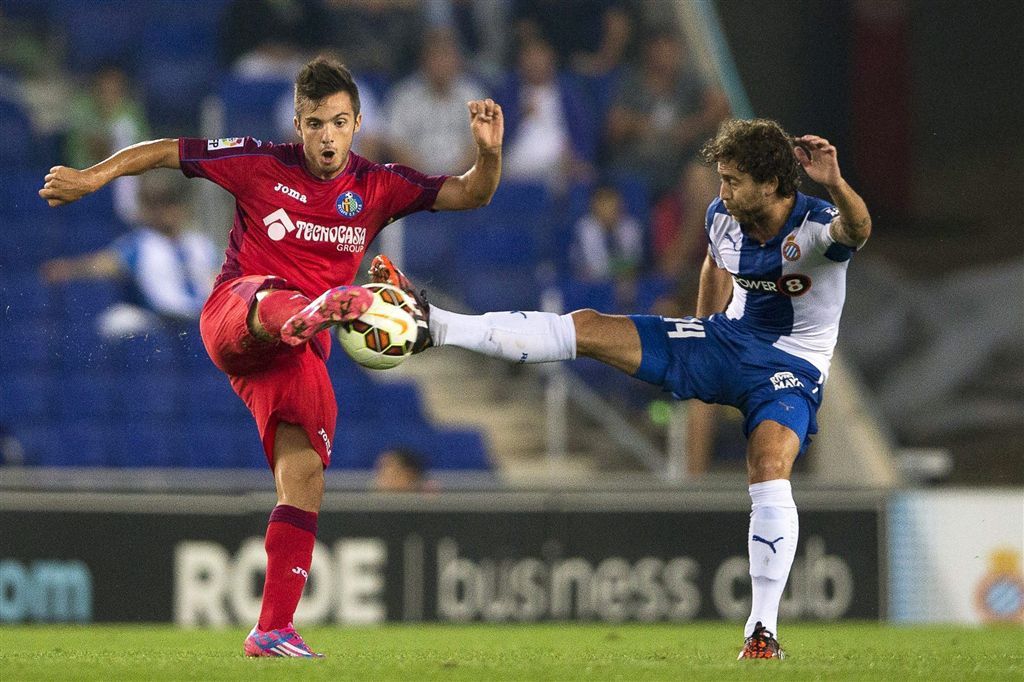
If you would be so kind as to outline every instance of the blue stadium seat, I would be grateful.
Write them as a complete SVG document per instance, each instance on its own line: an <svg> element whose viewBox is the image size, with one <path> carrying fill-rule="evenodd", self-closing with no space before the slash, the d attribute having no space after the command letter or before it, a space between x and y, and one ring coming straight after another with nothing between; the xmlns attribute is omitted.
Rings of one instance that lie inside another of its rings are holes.
<svg viewBox="0 0 1024 682"><path fill-rule="evenodd" d="M243 420L231 417L190 416L184 424L189 436L188 441L185 446L185 466L208 468L253 468L266 466L266 461L255 424L250 420Z"/></svg>
<svg viewBox="0 0 1024 682"><path fill-rule="evenodd" d="M190 417L199 416L207 416L219 418L251 419L245 405L232 389L228 377L211 365L208 370L194 372L186 375L187 381L185 385L183 407L185 414Z"/></svg>
<svg viewBox="0 0 1024 682"><path fill-rule="evenodd" d="M108 356L112 367L131 373L144 373L161 370L172 371L180 369L181 354L175 339L162 329L156 328L147 333L106 342Z"/></svg>
<svg viewBox="0 0 1024 682"><path fill-rule="evenodd" d="M149 121L154 126L195 128L198 121L199 109L205 96L211 93L213 83L219 71L216 61L216 22L199 20L191 11L181 12L180 3L177 11L160 12L158 7L142 29L138 74L144 94ZM204 2L192 5L197 8L208 4Z"/></svg>
<svg viewBox="0 0 1024 682"><path fill-rule="evenodd" d="M22 368L16 368L9 370L5 368L3 372L3 387L0 391L0 414L5 424L10 425L41 420L49 415L53 398L57 393L59 385L57 375L44 371L40 372L28 371Z"/></svg>
<svg viewBox="0 0 1024 682"><path fill-rule="evenodd" d="M131 57L139 52L139 28L144 24L146 13L146 3L124 2L120 0L92 0L88 2L59 2L55 17L65 33L67 48L67 64L78 73L89 73L107 62L131 63Z"/></svg>
<svg viewBox="0 0 1024 682"><path fill-rule="evenodd" d="M647 275L639 278L637 282L637 289L636 312L645 314L649 313L654 303L659 299L671 293L678 284L670 278L658 275Z"/></svg>
<svg viewBox="0 0 1024 682"><path fill-rule="evenodd" d="M471 309L480 312L510 310L537 310L539 302L540 288L532 272L527 269L501 269L473 270L461 273L462 282L456 293Z"/></svg>
<svg viewBox="0 0 1024 682"><path fill-rule="evenodd" d="M564 282L562 288L563 306L566 311L570 311L585 308L591 308L603 312L613 312L615 308L615 287L613 283L607 282L585 282L571 279Z"/></svg>
<svg viewBox="0 0 1024 682"><path fill-rule="evenodd" d="M54 453L59 452L62 447L59 436L54 427L45 422L31 422L29 423L18 423L9 425L11 433L20 442L24 449L25 459L25 464L32 466L41 466L54 459Z"/></svg>
<svg viewBox="0 0 1024 682"><path fill-rule="evenodd" d="M423 422L423 410L418 387L411 383L390 382L385 385L372 385L367 389L353 391L351 384L338 392L339 408L339 419L354 420L363 423L382 421Z"/></svg>
<svg viewBox="0 0 1024 682"><path fill-rule="evenodd" d="M5 169L5 173L10 169L26 169L36 164L38 160L35 153L36 145L34 139L35 135L29 117L23 108L16 103L7 99L0 98L0 137L4 142L0 155L0 161Z"/></svg>
<svg viewBox="0 0 1024 682"><path fill-rule="evenodd" d="M64 372L79 370L97 371L106 369L111 363L110 355L111 349L108 343L99 336L93 318L77 319L66 318L55 326L55 337L50 339L49 351L52 364Z"/></svg>
<svg viewBox="0 0 1024 682"><path fill-rule="evenodd" d="M470 430L446 429L437 432L432 439L428 451L428 466L433 469L487 471L491 468L483 438L479 432Z"/></svg>
<svg viewBox="0 0 1024 682"><path fill-rule="evenodd" d="M111 463L112 457L110 440L102 427L93 420L70 420L58 422L55 426L58 447L43 454L40 464L44 466L80 466L91 467L106 466Z"/></svg>
<svg viewBox="0 0 1024 682"><path fill-rule="evenodd" d="M184 392L181 378L176 371L164 369L154 369L150 371L128 372L120 374L117 388L120 402L124 410L124 416L131 420L157 420L162 421L184 412Z"/></svg>
<svg viewBox="0 0 1024 682"><path fill-rule="evenodd" d="M101 419L110 419L117 415L124 406L119 397L116 384L112 381L109 373L101 370L78 370L61 374L59 383L54 393L55 414L61 419L71 419L78 417Z"/></svg>
<svg viewBox="0 0 1024 682"><path fill-rule="evenodd" d="M460 231L458 227L446 221L447 215L443 218L427 213L417 213L403 219L404 233L404 252L401 258L396 258L396 264L416 279L417 286L425 287L429 290L433 288L449 289L457 279L458 270L455 252L457 243L460 238Z"/></svg>
<svg viewBox="0 0 1024 682"><path fill-rule="evenodd" d="M183 466L188 458L188 437L179 426L159 420L139 420L127 419L124 423L124 438L125 448L119 461L113 463L118 466L133 467L166 467Z"/></svg>
<svg viewBox="0 0 1024 682"><path fill-rule="evenodd" d="M242 79L232 76L228 76L223 79L218 90L218 95L224 107L224 129L218 132L224 136L252 136L265 141L279 137L274 119L275 108L279 100L293 91L293 83L289 80L262 80Z"/></svg>
<svg viewBox="0 0 1024 682"><path fill-rule="evenodd" d="M51 349L57 327L45 321L34 319L30 329L17 325L8 323L0 324L0 372L6 377L10 372L21 371L35 371L49 366L53 359ZM12 307L8 314L13 316L10 319L16 319L21 313ZM7 304L1 297L0 302Z"/></svg>
<svg viewBox="0 0 1024 682"><path fill-rule="evenodd" d="M464 230L459 235L456 254L457 258L473 257L472 262L458 261L460 269L470 265L491 266L504 266L535 264L541 246L546 238L552 212L552 199L542 184L509 182L500 185L489 206L466 213Z"/></svg>
<svg viewBox="0 0 1024 682"><path fill-rule="evenodd" d="M37 193L42 187L45 173L38 170L26 169L4 168L4 180L0 185L0 206L3 206L5 217L15 223L15 227L24 228L12 230L10 225L2 232L14 232L26 238L38 239L38 229L25 229L32 221L32 224L41 217L55 213ZM4 151L4 159L6 164L6 151Z"/></svg>

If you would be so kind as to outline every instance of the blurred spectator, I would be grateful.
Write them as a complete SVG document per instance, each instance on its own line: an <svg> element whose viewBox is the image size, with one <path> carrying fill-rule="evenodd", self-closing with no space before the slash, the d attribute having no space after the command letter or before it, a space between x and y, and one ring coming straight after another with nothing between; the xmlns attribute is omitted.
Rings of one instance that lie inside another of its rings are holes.
<svg viewBox="0 0 1024 682"><path fill-rule="evenodd" d="M325 22L325 44L342 50L352 59L348 66L356 72L381 78L391 81L412 70L415 60L415 47L424 34L423 8L421 0L323 0L324 7L327 11Z"/></svg>
<svg viewBox="0 0 1024 682"><path fill-rule="evenodd" d="M696 72L688 68L688 54L681 38L673 31L663 30L650 35L642 46L643 57L640 68L632 70L621 84L607 122L607 131L612 163L623 168L642 172L656 195L667 190L691 162L701 143L728 114L727 103L719 89L704 82Z"/></svg>
<svg viewBox="0 0 1024 682"><path fill-rule="evenodd" d="M423 38L419 71L396 84L388 94L386 102L387 141L392 161L417 168L427 174L450 173L473 164L476 148L467 124L466 102L483 97L483 87L465 73L459 47L451 29L441 27L430 30Z"/></svg>
<svg viewBox="0 0 1024 682"><path fill-rule="evenodd" d="M613 186L603 185L596 188L591 195L589 212L577 221L571 252L574 278L590 283L615 282L617 308L621 310L630 308L635 299L636 278L643 255L643 233L640 225L635 218L625 213L621 194Z"/></svg>
<svg viewBox="0 0 1024 682"><path fill-rule="evenodd" d="M574 64L577 55L598 53L606 36L602 33L609 10L621 10L634 3L624 0L514 0L514 28L517 39L541 38L551 44L556 51L560 64Z"/></svg>
<svg viewBox="0 0 1024 682"><path fill-rule="evenodd" d="M572 180L588 180L593 175L594 146L596 122L583 96L566 75L559 72L554 48L542 38L526 38L517 49L516 69L495 99L503 108L506 124L506 134L503 154L505 177L514 180L543 182L557 192L565 189Z"/></svg>
<svg viewBox="0 0 1024 682"><path fill-rule="evenodd" d="M326 13L318 0L234 0L224 11L220 29L220 44L223 63L237 76L244 78L292 80L306 61L306 53L322 43Z"/></svg>
<svg viewBox="0 0 1024 682"><path fill-rule="evenodd" d="M4 71L10 71L20 77L38 72L41 64L52 64L54 60L42 36L30 22L10 17L0 5L0 67Z"/></svg>
<svg viewBox="0 0 1024 682"><path fill-rule="evenodd" d="M636 23L631 13L621 6L613 5L605 9L602 20L601 40L592 50L577 52L571 56L571 69L577 73L588 90L596 108L598 120L602 122L607 118L607 114L620 83L626 72L635 50L635 29Z"/></svg>
<svg viewBox="0 0 1024 682"><path fill-rule="evenodd" d="M109 64L99 68L92 76L89 89L75 98L69 110L70 125L66 141L66 163L77 168L86 168L103 160L117 150L148 138L148 127L142 106L131 91L128 76L120 66ZM112 183L115 210L123 221L132 222L138 219L138 177L122 177Z"/></svg>
<svg viewBox="0 0 1024 682"><path fill-rule="evenodd" d="M702 217L708 201L716 194L717 179L713 171L696 160L696 153L702 143L729 113L728 102L720 88L707 83L688 67L688 53L681 39L675 32L662 30L651 35L643 44L642 66L624 77L608 115L606 133L610 166L614 172L639 176L646 182L655 200L667 199L680 203L678 222L663 229L669 234L653 238L654 256L664 274L677 273L683 262L698 262L703 244Z"/></svg>
<svg viewBox="0 0 1024 682"><path fill-rule="evenodd" d="M499 81L507 63L513 2L509 0L424 0L424 19L429 27L447 27L457 33L461 44L471 56L474 72L489 82Z"/></svg>
<svg viewBox="0 0 1024 682"><path fill-rule="evenodd" d="M62 134L67 126L67 102L75 96L75 89L62 64L63 52L60 41L33 22L10 17L0 5L0 103L17 105L29 115L34 133L46 136ZM4 134L10 134L10 129L5 129Z"/></svg>
<svg viewBox="0 0 1024 682"><path fill-rule="evenodd" d="M582 75L592 77L603 77L622 69L633 46L634 30L634 19L624 7L616 5L606 7L601 15L600 41L595 47L586 46L570 55L572 69Z"/></svg>
<svg viewBox="0 0 1024 682"><path fill-rule="evenodd" d="M379 491L388 492L414 492L421 491L428 487L428 483L425 477L425 467L422 457L413 451L403 448L394 448L380 453L375 464L374 488Z"/></svg>
<svg viewBox="0 0 1024 682"><path fill-rule="evenodd" d="M185 228L189 213L186 197L176 176L152 174L146 176L141 189L141 214L143 222L102 250L75 257L51 259L41 265L41 274L48 283L61 283L81 279L102 279L121 280L126 284L125 301L105 310L98 321L100 334L110 338L147 332L162 323L175 330L181 325L198 320L200 311L211 290L219 263L216 247L207 236Z"/></svg>

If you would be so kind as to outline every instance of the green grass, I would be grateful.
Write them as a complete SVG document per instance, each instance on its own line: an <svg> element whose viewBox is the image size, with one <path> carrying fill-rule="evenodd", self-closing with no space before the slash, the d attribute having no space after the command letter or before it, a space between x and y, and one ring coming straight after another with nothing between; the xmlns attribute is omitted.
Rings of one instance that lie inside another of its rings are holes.
<svg viewBox="0 0 1024 682"><path fill-rule="evenodd" d="M684 625L598 625L462 626L434 625L369 628L311 627L302 630L310 645L329 656L320 661L243 658L241 651L244 630L182 630L166 626L0 626L0 678L5 682L28 680L321 680L734 680L773 678L791 680L1024 679L1024 630L1017 628L892 627L874 624L783 625L781 640L789 656L785 661L735 661L740 644L737 624L704 623Z"/></svg>

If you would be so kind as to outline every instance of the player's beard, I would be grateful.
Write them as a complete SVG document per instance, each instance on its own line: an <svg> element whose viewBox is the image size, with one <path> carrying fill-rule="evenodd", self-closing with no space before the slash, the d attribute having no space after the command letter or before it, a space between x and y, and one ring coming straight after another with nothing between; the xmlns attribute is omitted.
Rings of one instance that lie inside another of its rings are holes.
<svg viewBox="0 0 1024 682"><path fill-rule="evenodd" d="M752 202L743 202L729 201L726 207L730 215L742 224L746 224L750 225L763 223L769 218L768 203L765 201L759 201L755 198Z"/></svg>

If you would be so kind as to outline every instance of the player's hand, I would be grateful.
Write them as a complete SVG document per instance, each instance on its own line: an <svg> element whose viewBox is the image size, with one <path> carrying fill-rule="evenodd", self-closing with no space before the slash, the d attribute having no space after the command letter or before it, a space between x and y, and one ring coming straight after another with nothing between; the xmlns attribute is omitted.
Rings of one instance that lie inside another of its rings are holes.
<svg viewBox="0 0 1024 682"><path fill-rule="evenodd" d="M794 154L797 160L811 179L826 187L833 186L839 183L842 179L839 167L836 148L825 139L814 135L806 135L795 138Z"/></svg>
<svg viewBox="0 0 1024 682"><path fill-rule="evenodd" d="M500 151L503 139L503 114L500 106L490 98L482 100L476 100L468 102L471 130L479 150L494 152Z"/></svg>
<svg viewBox="0 0 1024 682"><path fill-rule="evenodd" d="M38 191L39 196L47 201L48 205L52 207L71 203L96 190L90 173L63 166L53 166L44 179L44 187Z"/></svg>

